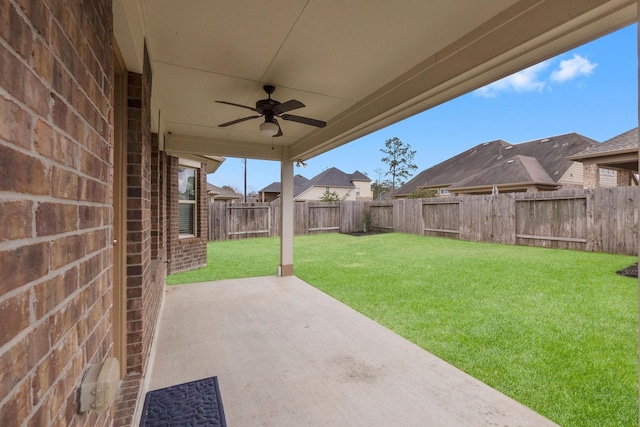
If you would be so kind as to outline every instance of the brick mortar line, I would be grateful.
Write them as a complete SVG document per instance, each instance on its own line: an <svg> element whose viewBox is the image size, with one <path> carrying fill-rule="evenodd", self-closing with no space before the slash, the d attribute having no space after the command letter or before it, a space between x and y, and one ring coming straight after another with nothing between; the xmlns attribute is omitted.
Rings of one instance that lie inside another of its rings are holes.
<svg viewBox="0 0 640 427"><path fill-rule="evenodd" d="M93 231L106 230L111 230L113 225L100 225L102 226L75 230L51 235L30 237L22 239L2 242L0 244L0 251L8 251L18 249L22 247L43 243L52 243L57 239L75 236L84 236ZM109 249L109 245L93 252L85 254L85 256L98 253ZM67 266L73 265L77 260L64 265ZM61 269L53 270L48 270L49 271L56 271ZM41 280L39 278L35 280Z"/></svg>
<svg viewBox="0 0 640 427"><path fill-rule="evenodd" d="M112 203L93 202L76 199L56 198L50 195L34 195L12 191L0 191L0 202L23 201L31 201L39 203L55 203L81 206L96 207L103 207L112 208Z"/></svg>

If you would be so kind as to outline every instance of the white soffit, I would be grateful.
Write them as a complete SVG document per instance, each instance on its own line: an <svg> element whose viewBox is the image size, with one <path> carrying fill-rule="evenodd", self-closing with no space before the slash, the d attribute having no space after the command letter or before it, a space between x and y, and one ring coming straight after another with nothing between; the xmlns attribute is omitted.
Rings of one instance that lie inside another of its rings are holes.
<svg viewBox="0 0 640 427"><path fill-rule="evenodd" d="M116 38L131 72L141 63L142 40L146 37L153 73L153 105L161 111L160 122L153 126L171 133L166 142L169 149L201 155L208 154L278 160L288 151L290 157L307 159L434 106L635 21L637 4L636 0L484 0L460 0L447 2L436 0L409 0L398 3L385 0L356 0L345 2L330 0L275 0L270 2L193 0L185 3L168 0L113 1ZM258 130L261 118L219 129L218 124L255 114L249 110L213 102L223 100L249 106L266 97L262 87L265 83L277 86L273 98L283 102L295 98L308 106L290 113L325 120L328 126L322 129L279 119L284 135L278 138L263 137Z"/></svg>

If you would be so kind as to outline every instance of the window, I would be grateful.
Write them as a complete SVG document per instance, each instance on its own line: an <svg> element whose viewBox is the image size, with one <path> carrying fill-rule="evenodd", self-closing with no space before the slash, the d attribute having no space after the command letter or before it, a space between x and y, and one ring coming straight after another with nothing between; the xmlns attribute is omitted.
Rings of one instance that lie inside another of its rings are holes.
<svg viewBox="0 0 640 427"><path fill-rule="evenodd" d="M356 187L356 196L359 197L360 195L360 188L358 187Z"/></svg>
<svg viewBox="0 0 640 427"><path fill-rule="evenodd" d="M179 232L180 236L196 236L196 231L195 225L197 219L196 198L197 190L196 169L184 166L180 166L178 170L178 184Z"/></svg>

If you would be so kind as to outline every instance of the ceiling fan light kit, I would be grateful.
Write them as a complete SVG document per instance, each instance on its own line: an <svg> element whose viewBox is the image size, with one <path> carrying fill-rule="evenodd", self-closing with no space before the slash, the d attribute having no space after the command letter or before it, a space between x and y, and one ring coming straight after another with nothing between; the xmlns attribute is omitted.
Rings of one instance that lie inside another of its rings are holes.
<svg viewBox="0 0 640 427"><path fill-rule="evenodd" d="M271 137L275 136L280 130L279 126L275 123L274 122L265 121L265 122L260 124L260 132L264 135Z"/></svg>
<svg viewBox="0 0 640 427"><path fill-rule="evenodd" d="M282 118L283 120L292 121L321 128L326 126L326 122L319 120L284 113L297 109L305 107L303 103L296 100L292 100L282 103L271 98L271 94L275 91L275 87L271 85L264 85L263 89L268 94L268 98L257 101L255 108L226 101L221 101L217 100L216 102L234 106L251 110L259 114L259 115L248 116L218 125L220 127L225 127L249 120L264 117L266 121L260 125L260 132L265 135L272 137L279 137L283 134L279 124L275 117Z"/></svg>

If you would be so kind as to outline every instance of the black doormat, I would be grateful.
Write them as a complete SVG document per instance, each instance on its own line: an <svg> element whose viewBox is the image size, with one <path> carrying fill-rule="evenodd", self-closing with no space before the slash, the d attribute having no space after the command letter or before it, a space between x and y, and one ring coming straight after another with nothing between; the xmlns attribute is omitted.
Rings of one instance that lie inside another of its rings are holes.
<svg viewBox="0 0 640 427"><path fill-rule="evenodd" d="M140 427L168 427L181 426L226 427L226 423L219 388L217 377L211 377L148 392L146 395L140 423Z"/></svg>

